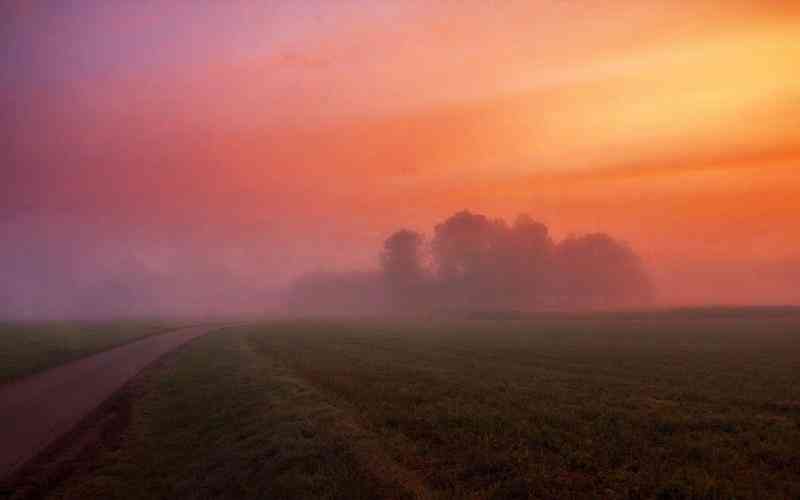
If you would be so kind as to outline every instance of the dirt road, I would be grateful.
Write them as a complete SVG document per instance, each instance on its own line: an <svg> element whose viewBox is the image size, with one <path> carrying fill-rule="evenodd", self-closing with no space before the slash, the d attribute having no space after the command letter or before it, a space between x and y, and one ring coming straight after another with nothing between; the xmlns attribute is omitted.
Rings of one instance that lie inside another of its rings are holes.
<svg viewBox="0 0 800 500"><path fill-rule="evenodd" d="M188 341L221 328L205 326L186 328L147 338L75 361L0 387L0 478L4 477L29 460L50 443L76 425L86 415L99 405L149 364Z"/></svg>

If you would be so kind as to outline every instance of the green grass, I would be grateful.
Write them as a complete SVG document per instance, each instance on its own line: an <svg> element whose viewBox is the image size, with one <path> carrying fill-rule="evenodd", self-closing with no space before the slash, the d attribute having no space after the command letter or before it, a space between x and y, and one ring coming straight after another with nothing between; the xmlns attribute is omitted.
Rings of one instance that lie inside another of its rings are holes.
<svg viewBox="0 0 800 500"><path fill-rule="evenodd" d="M133 402L131 424L125 432L122 446L104 444L96 462L49 493L50 498L152 499L157 498L328 498L369 499L378 497L401 498L376 480L359 465L343 435L335 435L328 432L344 420L341 410L332 406L304 382L252 349L253 345L245 335L221 331L195 341L176 358L153 369L142 382L141 397Z"/></svg>
<svg viewBox="0 0 800 500"><path fill-rule="evenodd" d="M140 338L167 330L171 327L163 322L127 321L122 322L87 323L75 322L11 323L0 323L0 384L28 375L98 352L109 349Z"/></svg>
<svg viewBox="0 0 800 500"><path fill-rule="evenodd" d="M120 448L100 453L90 473L74 476L57 491L55 497L160 498L178 497L365 498L398 497L473 498L799 498L800 489L800 316L774 317L539 320L518 322L444 322L391 324L384 322L278 322L215 334L194 343L169 365L150 372L143 397L133 402L133 422Z"/></svg>

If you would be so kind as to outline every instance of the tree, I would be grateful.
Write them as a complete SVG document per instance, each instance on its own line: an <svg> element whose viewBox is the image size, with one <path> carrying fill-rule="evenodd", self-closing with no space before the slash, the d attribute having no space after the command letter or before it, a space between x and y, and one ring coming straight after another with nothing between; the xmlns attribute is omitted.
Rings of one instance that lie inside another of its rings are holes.
<svg viewBox="0 0 800 500"><path fill-rule="evenodd" d="M521 214L516 219L513 225L503 233L495 251L494 274L503 278L502 287L502 299L506 305L526 309L540 306L552 292L552 263L555 244L550 237L548 227L536 221L526 214Z"/></svg>
<svg viewBox="0 0 800 500"><path fill-rule="evenodd" d="M447 281L474 278L483 273L486 261L497 240L497 234L505 229L505 223L501 220L491 221L483 215L463 211L454 215L435 227L435 234L432 244L432 250L438 273L440 279Z"/></svg>
<svg viewBox="0 0 800 500"><path fill-rule="evenodd" d="M384 280L393 304L402 309L410 307L419 299L424 287L427 273L425 268L422 248L424 239L421 234L411 230L403 229L392 234L385 240L380 259Z"/></svg>
<svg viewBox="0 0 800 500"><path fill-rule="evenodd" d="M597 233L579 237L569 237L557 246L555 255L559 294L570 308L603 307L646 304L653 299L654 290L641 261L631 248L603 233Z"/></svg>

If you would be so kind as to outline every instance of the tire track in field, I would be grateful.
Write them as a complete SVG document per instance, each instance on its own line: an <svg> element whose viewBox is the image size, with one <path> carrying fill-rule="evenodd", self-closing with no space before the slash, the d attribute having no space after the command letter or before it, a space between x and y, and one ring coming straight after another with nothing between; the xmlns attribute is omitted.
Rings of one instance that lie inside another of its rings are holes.
<svg viewBox="0 0 800 500"><path fill-rule="evenodd" d="M387 486L393 495L388 498L412 498L422 500L436 498L420 477L412 470L404 466L389 456L380 437L359 424L358 418L353 411L338 405L321 390L300 375L272 359L268 354L244 341L242 346L252 361L251 369L259 370L259 357L270 359L268 370L269 375L297 388L305 394L314 394L318 396L316 403L312 404L307 408L296 407L297 413L308 412L307 420L319 433L349 449L353 454L359 466L374 479Z"/></svg>

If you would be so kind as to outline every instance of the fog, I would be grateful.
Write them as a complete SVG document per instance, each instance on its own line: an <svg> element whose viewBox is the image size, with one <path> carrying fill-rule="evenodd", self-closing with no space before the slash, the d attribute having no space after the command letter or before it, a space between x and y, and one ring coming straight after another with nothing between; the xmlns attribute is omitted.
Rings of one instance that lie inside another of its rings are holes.
<svg viewBox="0 0 800 500"><path fill-rule="evenodd" d="M419 314L491 310L553 310L642 306L654 303L654 289L641 261L629 247L604 234L574 235L557 242L552 239L546 226L523 214L511 223L463 210L435 226L431 239L411 230L399 230L387 236L381 248L374 248L371 265L343 272L335 257L314 257L305 266L328 271L300 272L298 262L269 260L288 251L303 255L299 238L292 248L277 249L266 236L260 239L234 239L230 232L216 231L202 235L191 231L171 236L101 227L65 217L44 221L30 217L3 225L9 243L2 247L2 317L13 319L258 316L284 314L345 315Z"/></svg>
<svg viewBox="0 0 800 500"><path fill-rule="evenodd" d="M482 312L622 309L698 305L795 305L797 289L791 287L800 277L800 267L794 260L772 261L759 265L749 261L647 260L621 238L601 232L557 233L531 216L521 215L508 221L471 211L461 211L415 230L346 231L348 220L328 220L318 226L299 226L293 234L267 222L250 226L178 225L155 221L135 225L122 223L116 218L101 219L75 215L17 215L2 222L3 243L0 250L0 319L98 319L144 317L190 318L296 315L419 315Z"/></svg>
<svg viewBox="0 0 800 500"><path fill-rule="evenodd" d="M110 228L68 217L45 220L28 217L16 222L3 224L3 233L8 237L0 250L0 269L3 279L0 289L0 317L8 319L100 319L153 317L176 318L219 317L266 314L278 308L276 273L270 273L270 280L252 262L261 252L257 244L248 249L249 257L231 240L220 239L218 235L200 235L189 233L168 235L126 227ZM260 263L271 265L265 257Z"/></svg>

